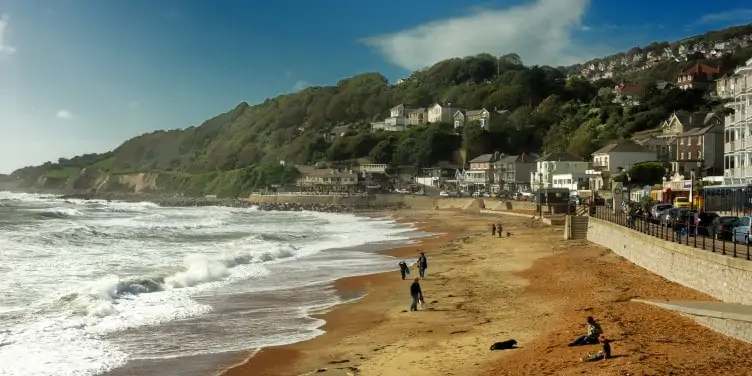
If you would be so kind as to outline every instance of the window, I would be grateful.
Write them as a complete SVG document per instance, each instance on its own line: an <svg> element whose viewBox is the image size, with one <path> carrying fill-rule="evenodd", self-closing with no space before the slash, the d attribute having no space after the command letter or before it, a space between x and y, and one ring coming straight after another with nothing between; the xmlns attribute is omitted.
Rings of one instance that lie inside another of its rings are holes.
<svg viewBox="0 0 752 376"><path fill-rule="evenodd" d="M688 153L687 159L691 160L692 158L692 153L691 151L689 152Z"/></svg>
<svg viewBox="0 0 752 376"><path fill-rule="evenodd" d="M680 153L680 160L683 160L684 158L684 152Z"/></svg>
<svg viewBox="0 0 752 376"><path fill-rule="evenodd" d="M700 160L702 159L702 152L698 151L697 154L697 159Z"/></svg>
<svg viewBox="0 0 752 376"><path fill-rule="evenodd" d="M680 138L680 145L684 145L684 138Z"/></svg>
<svg viewBox="0 0 752 376"><path fill-rule="evenodd" d="M455 120L454 125L455 129L456 128L460 127L460 122L459 120Z"/></svg>
<svg viewBox="0 0 752 376"><path fill-rule="evenodd" d="M700 145L702 145L702 136L698 136L697 139L697 143L698 147Z"/></svg>

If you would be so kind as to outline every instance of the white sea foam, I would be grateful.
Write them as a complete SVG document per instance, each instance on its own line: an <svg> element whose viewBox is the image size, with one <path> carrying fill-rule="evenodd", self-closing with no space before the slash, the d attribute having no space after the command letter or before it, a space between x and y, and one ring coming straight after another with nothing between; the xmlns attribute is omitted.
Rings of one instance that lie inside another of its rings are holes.
<svg viewBox="0 0 752 376"><path fill-rule="evenodd" d="M126 203L95 200L59 200L52 196L0 193L0 251L4 257L0 269L0 370L0 376L95 375L123 364L131 357L145 358L179 356L198 353L228 351L293 342L319 335L320 321L306 318L310 310L325 308L340 302L335 294L316 286L339 277L388 270L393 262L383 256L351 250L346 254L320 253L325 250L388 240L405 240L408 227L397 226L389 219L372 220L348 215L317 213L270 213L251 208L163 208L150 203ZM225 311L224 305L233 303L232 294L291 294L303 288L302 297L309 300L297 307L275 308L284 315L263 316L263 305ZM171 326L157 341L152 338L163 326L178 319L219 326L247 327L257 332L227 331L225 337L195 339L190 327ZM269 325L260 321L257 327L242 324L248 315L260 314L260 320L278 320ZM170 345L171 336L181 343Z"/></svg>

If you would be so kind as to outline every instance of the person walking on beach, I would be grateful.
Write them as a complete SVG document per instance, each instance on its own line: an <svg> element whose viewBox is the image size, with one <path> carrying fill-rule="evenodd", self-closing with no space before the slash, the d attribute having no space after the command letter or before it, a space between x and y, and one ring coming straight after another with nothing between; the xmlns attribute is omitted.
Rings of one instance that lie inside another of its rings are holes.
<svg viewBox="0 0 752 376"><path fill-rule="evenodd" d="M407 275L409 274L409 268L406 262L404 261L400 261L399 264L401 275L402 280L405 280Z"/></svg>
<svg viewBox="0 0 752 376"><path fill-rule="evenodd" d="M420 279L416 277L410 287L410 292L412 299L412 303L410 307L410 311L418 311L418 304L423 298L422 291L419 283Z"/></svg>
<svg viewBox="0 0 752 376"><path fill-rule="evenodd" d="M497 230L499 239L500 238L502 237L502 233L503 229L501 221L500 220L497 224Z"/></svg>
<svg viewBox="0 0 752 376"><path fill-rule="evenodd" d="M419 271L419 275L421 279L425 279L425 271L427 268L427 260L424 252L420 251L420 257L418 258L417 265Z"/></svg>
<svg viewBox="0 0 752 376"><path fill-rule="evenodd" d="M496 233L496 224L494 223L492 223L491 228L492 237L495 237Z"/></svg>

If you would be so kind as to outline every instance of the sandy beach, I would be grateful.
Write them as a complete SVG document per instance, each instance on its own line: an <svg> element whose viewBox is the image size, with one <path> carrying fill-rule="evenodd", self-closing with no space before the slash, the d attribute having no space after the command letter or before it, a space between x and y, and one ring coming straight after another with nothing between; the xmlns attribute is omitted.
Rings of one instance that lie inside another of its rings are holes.
<svg viewBox="0 0 752 376"><path fill-rule="evenodd" d="M562 228L550 227L527 218L503 216L504 230L511 232L511 237L491 238L489 224L498 219L456 211L401 211L397 215L426 231L445 233L420 245L392 250L394 257L415 260L418 246L428 255L429 267L425 280L421 282L427 305L421 312L409 312L409 281L401 280L398 272L343 279L336 283L341 292L363 292L367 295L357 302L339 306L321 316L327 323L323 328L327 333L308 341L280 347L262 349L255 357L224 372L224 376L290 376L307 374L388 376L407 375L661 375L752 375L752 345L717 334L676 313L629 301L635 298L654 299L713 300L709 296L673 283L638 267L604 248L582 241L564 241ZM578 360L586 353L598 351L601 346L567 347L568 342L583 333L586 316L594 316L612 341L614 359L584 364ZM517 339L520 349L489 352L492 342Z"/></svg>

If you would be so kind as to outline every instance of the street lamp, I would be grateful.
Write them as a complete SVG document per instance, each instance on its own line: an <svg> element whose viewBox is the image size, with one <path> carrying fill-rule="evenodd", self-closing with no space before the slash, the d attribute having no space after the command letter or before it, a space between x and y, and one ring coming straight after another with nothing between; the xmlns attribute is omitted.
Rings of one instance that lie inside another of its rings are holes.
<svg viewBox="0 0 752 376"><path fill-rule="evenodd" d="M538 199L539 217L542 218L542 207L543 195L542 191L543 187L543 183L542 179L543 175L542 173L539 173L539 182Z"/></svg>

